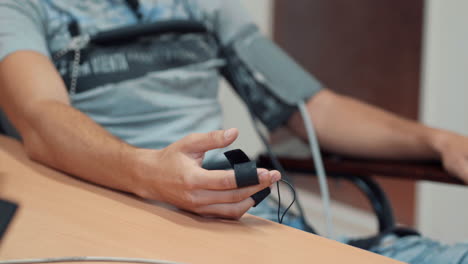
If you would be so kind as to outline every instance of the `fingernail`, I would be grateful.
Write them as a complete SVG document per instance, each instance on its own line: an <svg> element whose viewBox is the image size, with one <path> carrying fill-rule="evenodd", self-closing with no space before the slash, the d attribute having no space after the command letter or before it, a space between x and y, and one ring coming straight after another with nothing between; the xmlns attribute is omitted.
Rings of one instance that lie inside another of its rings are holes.
<svg viewBox="0 0 468 264"><path fill-rule="evenodd" d="M259 178L260 182L265 181L266 181L269 175L269 172L267 171L263 171L259 174Z"/></svg>
<svg viewBox="0 0 468 264"><path fill-rule="evenodd" d="M224 138L227 140L231 139L232 135L233 136L235 129L233 128L229 128L231 129L225 130L224 134Z"/></svg>
<svg viewBox="0 0 468 264"><path fill-rule="evenodd" d="M274 183L280 180L280 174L277 172L271 172L271 182Z"/></svg>

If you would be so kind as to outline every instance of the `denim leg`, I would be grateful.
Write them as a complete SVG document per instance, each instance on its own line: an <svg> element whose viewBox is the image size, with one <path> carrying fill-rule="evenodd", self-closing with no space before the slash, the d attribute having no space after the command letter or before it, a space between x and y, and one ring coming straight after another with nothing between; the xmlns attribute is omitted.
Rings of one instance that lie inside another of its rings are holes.
<svg viewBox="0 0 468 264"><path fill-rule="evenodd" d="M389 234L378 246L371 248L371 251L391 258L412 264L434 264L438 263L451 264L468 264L468 243L461 243L453 245L445 245L427 238L416 236L411 236L400 238Z"/></svg>
<svg viewBox="0 0 468 264"><path fill-rule="evenodd" d="M277 214L278 210L278 206L276 202L271 199L267 198L262 202L255 207L253 207L247 212L253 215L267 219L274 222L278 222L278 218ZM305 227L299 216L291 213L291 211L288 211L284 218L282 223L288 226L296 228L301 230L305 230ZM284 210L284 208L281 209Z"/></svg>
<svg viewBox="0 0 468 264"><path fill-rule="evenodd" d="M383 239L379 245L370 249L372 252L389 257L394 259L412 264L468 264L468 243L461 243L453 245L447 245L419 236L410 236L399 238L393 235L389 235ZM277 212L278 208L277 204L272 199L266 199L256 207L250 209L248 213L276 222L278 222ZM283 220L283 224L299 229L304 230L304 225L299 217L291 213L287 213ZM341 242L346 243L346 239L342 239Z"/></svg>

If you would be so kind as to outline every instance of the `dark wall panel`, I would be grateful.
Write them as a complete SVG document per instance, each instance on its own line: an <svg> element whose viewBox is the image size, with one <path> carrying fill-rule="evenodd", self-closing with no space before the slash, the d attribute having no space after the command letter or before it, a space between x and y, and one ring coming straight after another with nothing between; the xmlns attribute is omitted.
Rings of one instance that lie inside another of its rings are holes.
<svg viewBox="0 0 468 264"><path fill-rule="evenodd" d="M418 111L423 13L423 0L293 0L276 0L275 4L274 19L274 40L302 65L324 83L329 89L352 96L412 119L417 119ZM411 225L414 221L414 184L407 181L393 180L383 184L389 194L395 208L399 221ZM353 190L349 193L345 192L334 196L340 198L342 194L353 195Z"/></svg>
<svg viewBox="0 0 468 264"><path fill-rule="evenodd" d="M336 91L351 95L411 118L417 118L420 72L422 24L423 15L422 0L351 0L297 0L291 1L277 0L275 4L274 37L278 44L284 48L305 67L322 81L328 87Z"/></svg>

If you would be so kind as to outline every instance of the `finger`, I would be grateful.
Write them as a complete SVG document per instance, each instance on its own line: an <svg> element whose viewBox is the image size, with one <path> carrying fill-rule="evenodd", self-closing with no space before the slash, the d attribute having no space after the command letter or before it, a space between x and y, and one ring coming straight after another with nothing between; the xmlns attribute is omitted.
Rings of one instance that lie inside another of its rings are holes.
<svg viewBox="0 0 468 264"><path fill-rule="evenodd" d="M196 189L223 190L235 189L238 188L236 181L235 172L232 170L224 171L226 170L208 170L200 169L198 173L193 177L194 181L193 185ZM278 180L282 177L278 171L273 171L269 172L265 169L257 169L257 175L259 180L259 184L265 184L270 185Z"/></svg>
<svg viewBox="0 0 468 264"><path fill-rule="evenodd" d="M210 150L219 148L223 148L229 146L238 136L238 131L235 127L227 130L220 130L212 131L208 133L196 133L188 135L178 142L181 150L186 153L203 153Z"/></svg>
<svg viewBox="0 0 468 264"><path fill-rule="evenodd" d="M461 167L460 171L458 171L460 172L454 175L456 175L466 183L468 183L468 166L465 162Z"/></svg>
<svg viewBox="0 0 468 264"><path fill-rule="evenodd" d="M248 211L254 204L254 200L250 197L246 199L237 203L213 204L200 207L195 210L196 213L202 215L202 216L217 217L232 219L238 219Z"/></svg>
<svg viewBox="0 0 468 264"><path fill-rule="evenodd" d="M266 188L271 186L271 183L267 182L266 183L245 187L239 189L225 190L197 190L192 193L193 197L198 202L198 206L202 206L212 204L232 203L236 203L246 199L250 197L254 194Z"/></svg>
<svg viewBox="0 0 468 264"><path fill-rule="evenodd" d="M464 174L466 174L468 172L465 165L465 160L462 158L452 157L451 159L447 159L443 160L443 163L446 170L453 175L462 178Z"/></svg>

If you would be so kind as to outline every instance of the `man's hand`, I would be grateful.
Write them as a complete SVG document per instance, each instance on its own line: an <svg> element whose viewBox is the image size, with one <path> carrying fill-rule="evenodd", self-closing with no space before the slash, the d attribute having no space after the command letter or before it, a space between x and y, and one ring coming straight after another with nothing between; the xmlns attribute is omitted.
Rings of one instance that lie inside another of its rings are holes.
<svg viewBox="0 0 468 264"><path fill-rule="evenodd" d="M205 152L214 149L223 148L231 144L238 136L237 128L227 130L221 130L203 134L192 134L161 150L141 150L139 162L143 166L138 166L139 171L135 180L135 194L148 199L153 199L169 203L186 210L205 216L212 216L236 219L240 218L254 203L250 196L278 181L281 177L278 171L268 171L264 169L258 169L259 180L260 184L242 188L237 188L234 172L222 170L206 170L201 167Z"/></svg>
<svg viewBox="0 0 468 264"><path fill-rule="evenodd" d="M87 116L71 106L63 81L51 62L46 56L30 51L20 51L12 54L0 62L0 106L21 134L26 152L30 158L49 166L101 185L128 192L132 192L143 197L167 202L184 209L203 215L239 218L254 204L251 195L279 180L280 174L276 171L259 170L260 185L237 189L233 171L208 171L201 168L204 153L209 150L229 146L238 136L238 130L218 131L205 134L193 134L161 150L138 149L116 138Z"/></svg>
<svg viewBox="0 0 468 264"><path fill-rule="evenodd" d="M463 136L458 134L446 131L437 131L434 137L433 144L434 142L434 148L440 153L441 159L446 170L455 175L459 177L468 184L468 137Z"/></svg>

